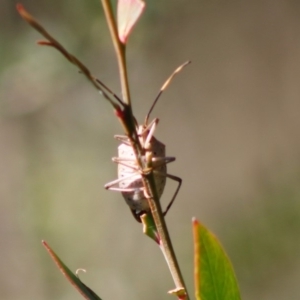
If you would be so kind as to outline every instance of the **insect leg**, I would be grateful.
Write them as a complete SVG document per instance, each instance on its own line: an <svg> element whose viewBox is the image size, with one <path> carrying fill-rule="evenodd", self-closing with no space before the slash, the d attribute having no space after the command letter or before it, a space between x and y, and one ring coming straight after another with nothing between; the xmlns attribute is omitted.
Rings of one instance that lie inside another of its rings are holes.
<svg viewBox="0 0 300 300"><path fill-rule="evenodd" d="M150 128L149 132L145 141L145 143L144 148L147 149L149 145L155 130L157 125L159 121L158 117L157 119L156 117L146 128L147 131Z"/></svg>
<svg viewBox="0 0 300 300"><path fill-rule="evenodd" d="M112 191L130 192L134 191L138 188L127 188L115 187L116 185L125 180L132 179L138 179L142 177L140 176L142 175L134 173L136 174L131 174L127 176L120 178L117 179L110 182L104 185L105 189L114 190Z"/></svg>
<svg viewBox="0 0 300 300"><path fill-rule="evenodd" d="M113 157L112 160L115 163L120 164L124 166L128 167L134 170L139 171L139 168L136 166L131 164L133 163L131 162L135 162L135 159L127 158ZM153 169L154 169L161 166L161 165L170 163L174 161L175 161L176 158L174 157L155 157L153 158L152 159L153 164L154 162Z"/></svg>
<svg viewBox="0 0 300 300"><path fill-rule="evenodd" d="M135 159L127 158L114 157L113 156L112 161L116 163L132 169L136 171L139 171L139 169L136 165L136 161ZM134 163L135 163L135 165L131 164Z"/></svg>
<svg viewBox="0 0 300 300"><path fill-rule="evenodd" d="M153 156L152 161L154 164L153 168L155 169L157 167L161 166L161 165L170 163L176 160L176 158L174 157L154 157Z"/></svg>
<svg viewBox="0 0 300 300"><path fill-rule="evenodd" d="M165 212L163 212L164 217L165 216L175 200L176 197L180 189L182 183L182 179L181 178L174 175L161 173L161 172L154 171L155 175L162 176L166 177L175 181L177 181L178 185L173 196L171 200L167 206Z"/></svg>
<svg viewBox="0 0 300 300"><path fill-rule="evenodd" d="M114 138L122 143L126 144L127 145L131 146L131 144L127 136L123 135L114 135Z"/></svg>
<svg viewBox="0 0 300 300"><path fill-rule="evenodd" d="M143 148L146 149L148 148L150 142L156 128L157 123L158 125L159 119L157 118L155 118L148 124L145 123L145 127L141 125L138 134L140 136L144 135L148 130L147 136L144 143Z"/></svg>

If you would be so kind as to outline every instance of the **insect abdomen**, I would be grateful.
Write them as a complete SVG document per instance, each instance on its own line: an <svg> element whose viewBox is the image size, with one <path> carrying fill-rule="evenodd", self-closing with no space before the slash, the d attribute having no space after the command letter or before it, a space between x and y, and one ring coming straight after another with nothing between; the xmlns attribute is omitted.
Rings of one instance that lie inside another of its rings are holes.
<svg viewBox="0 0 300 300"><path fill-rule="evenodd" d="M119 159L125 162L118 165L118 179L125 178L119 182L119 187L123 190L122 194L125 200L131 209L139 211L148 211L149 207L148 202L145 196L143 183L142 176L135 158L135 155L131 146L127 144L123 143L118 148ZM165 156L165 145L157 140L156 138L152 137L149 145L147 151L152 152L152 162L154 173L154 175L158 197L160 198L163 192L166 182L166 164L159 159L166 157Z"/></svg>

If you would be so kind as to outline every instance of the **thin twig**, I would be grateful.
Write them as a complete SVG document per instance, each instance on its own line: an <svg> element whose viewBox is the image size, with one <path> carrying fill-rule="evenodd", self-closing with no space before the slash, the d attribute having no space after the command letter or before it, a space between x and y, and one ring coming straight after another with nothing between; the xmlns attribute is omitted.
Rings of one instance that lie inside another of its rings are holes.
<svg viewBox="0 0 300 300"><path fill-rule="evenodd" d="M73 55L66 50L61 44L46 31L25 9L20 3L17 6L18 11L25 21L27 21L30 25L44 36L48 40L43 40L38 42L39 45L45 46L49 46L53 47L59 51L68 61L77 66L80 70L98 91L103 95L105 99L109 101L116 110L120 110L120 106L112 100L108 94L101 86L97 80L93 77L91 73L85 65ZM115 99L123 106L125 106L123 102L116 98ZM110 89L106 88L109 93Z"/></svg>
<svg viewBox="0 0 300 300"><path fill-rule="evenodd" d="M128 79L126 63L125 52L126 51L125 44L121 43L120 38L119 40L118 30L110 1L108 0L101 0L104 11L109 28L117 57L120 75L121 85L123 95L123 99L126 104L131 108L131 100Z"/></svg>

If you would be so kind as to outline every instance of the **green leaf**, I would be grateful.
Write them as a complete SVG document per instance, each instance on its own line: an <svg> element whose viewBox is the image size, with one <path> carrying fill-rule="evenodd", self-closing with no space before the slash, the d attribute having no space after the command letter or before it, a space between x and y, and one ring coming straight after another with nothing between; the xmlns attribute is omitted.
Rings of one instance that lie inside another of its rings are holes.
<svg viewBox="0 0 300 300"><path fill-rule="evenodd" d="M148 213L141 215L141 220L143 224L143 233L148 236L152 239L158 244L159 244L160 240L152 215Z"/></svg>
<svg viewBox="0 0 300 300"><path fill-rule="evenodd" d="M85 299L90 300L101 300L101 298L95 294L92 290L83 283L81 281L78 277L78 276L73 273L60 259L45 241L42 241L43 246L44 246L50 255L52 259L56 264L62 273L74 287Z"/></svg>
<svg viewBox="0 0 300 300"><path fill-rule="evenodd" d="M232 265L221 244L213 234L195 219L193 219L194 249L194 265L195 287L196 300L239 300L241 299L237 281Z"/></svg>

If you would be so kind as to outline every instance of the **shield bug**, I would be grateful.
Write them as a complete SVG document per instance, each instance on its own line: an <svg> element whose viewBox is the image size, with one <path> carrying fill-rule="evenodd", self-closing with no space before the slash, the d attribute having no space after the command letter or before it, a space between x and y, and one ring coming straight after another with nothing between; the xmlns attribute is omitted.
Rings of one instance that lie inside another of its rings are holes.
<svg viewBox="0 0 300 300"><path fill-rule="evenodd" d="M122 143L118 146L118 157L113 157L112 161L118 164L118 179L112 181L106 184L104 188L111 190L121 192L126 202L129 206L135 218L140 222L140 216L144 213L150 210L147 198L146 197L140 168L137 162L132 146L128 137L120 135L116 135L115 138ZM145 119L144 123L140 126L136 121L136 128L142 149L144 154L142 159L146 160L146 153L150 153L152 158L152 165L156 187L156 191L160 200L162 193L163 193L167 178L171 179L177 182L178 184L173 196L166 208L163 214L166 215L173 203L179 191L182 182L181 178L167 173L167 164L174 161L176 157L166 156L165 145L154 137L154 133L159 120L160 119L156 118L148 124L150 115L161 95L176 74L185 66L191 62L186 62L175 70L163 85L153 103Z"/></svg>

